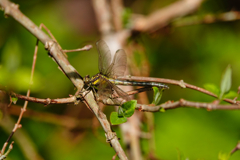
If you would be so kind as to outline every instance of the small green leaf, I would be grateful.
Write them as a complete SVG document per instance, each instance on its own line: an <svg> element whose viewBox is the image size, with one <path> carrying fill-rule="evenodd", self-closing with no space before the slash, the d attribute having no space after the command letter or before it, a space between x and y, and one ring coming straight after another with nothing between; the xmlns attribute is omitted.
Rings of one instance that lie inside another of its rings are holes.
<svg viewBox="0 0 240 160"><path fill-rule="evenodd" d="M230 154L225 153L221 153L221 151L218 155L218 160L229 160L230 156Z"/></svg>
<svg viewBox="0 0 240 160"><path fill-rule="evenodd" d="M130 20L132 12L130 8L124 8L123 12L122 13L122 23L124 28L126 28L130 27Z"/></svg>
<svg viewBox="0 0 240 160"><path fill-rule="evenodd" d="M18 99L17 97L11 97L12 103L15 104L17 103Z"/></svg>
<svg viewBox="0 0 240 160"><path fill-rule="evenodd" d="M161 107L159 111L161 112L165 112L165 109Z"/></svg>
<svg viewBox="0 0 240 160"><path fill-rule="evenodd" d="M136 100L130 100L132 101L128 101L121 105L123 106L119 107L122 108L123 112L123 115L126 117L131 117L134 113L137 102Z"/></svg>
<svg viewBox="0 0 240 160"><path fill-rule="evenodd" d="M153 98L153 102L152 103L156 105L158 105L161 99L162 95L164 89L162 87L161 89L157 87L153 87L154 94Z"/></svg>
<svg viewBox="0 0 240 160"><path fill-rule="evenodd" d="M237 92L233 91L230 90L229 92L223 95L223 99L227 98L232 99L238 96Z"/></svg>
<svg viewBox="0 0 240 160"><path fill-rule="evenodd" d="M122 107L119 107L118 110L118 116L120 117L124 117L124 111Z"/></svg>
<svg viewBox="0 0 240 160"><path fill-rule="evenodd" d="M116 125L121 124L127 122L127 118L125 117L119 117L117 112L112 112L110 116L110 121L112 125Z"/></svg>
<svg viewBox="0 0 240 160"><path fill-rule="evenodd" d="M230 65L228 65L222 76L221 83L221 92L219 98L220 99L222 99L222 97L225 93L229 91L231 87L231 83L232 79L231 80L232 76L232 70Z"/></svg>
<svg viewBox="0 0 240 160"><path fill-rule="evenodd" d="M204 88L209 91L217 95L218 97L220 93L220 88L218 87L214 84L210 83L206 83L205 85L204 83Z"/></svg>

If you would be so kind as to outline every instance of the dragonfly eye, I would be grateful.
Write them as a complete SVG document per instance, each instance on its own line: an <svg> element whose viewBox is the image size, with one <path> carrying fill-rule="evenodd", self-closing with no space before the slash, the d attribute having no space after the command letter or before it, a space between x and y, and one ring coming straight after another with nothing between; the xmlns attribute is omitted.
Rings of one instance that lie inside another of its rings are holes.
<svg viewBox="0 0 240 160"><path fill-rule="evenodd" d="M88 75L86 75L83 80L85 83L89 81L90 80L90 76Z"/></svg>

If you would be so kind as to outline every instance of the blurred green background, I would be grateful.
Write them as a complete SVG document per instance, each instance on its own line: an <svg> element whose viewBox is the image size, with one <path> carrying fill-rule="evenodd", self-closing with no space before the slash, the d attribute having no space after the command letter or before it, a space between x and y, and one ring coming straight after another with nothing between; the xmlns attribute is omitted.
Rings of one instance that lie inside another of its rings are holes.
<svg viewBox="0 0 240 160"><path fill-rule="evenodd" d="M174 27L167 31L158 33L154 36L145 34L138 37L144 47L150 66L150 76L180 80L201 87L206 83L213 83L219 86L222 73L229 63L233 71L233 77L231 90L237 91L240 77L240 21L220 22L212 24L204 24L181 27ZM84 105L50 105L46 107L40 104L29 103L29 112L22 121L23 136L17 131L12 140L16 141L13 149L8 158L16 160L27 159L27 154L23 152L23 147L28 151L28 146L20 145L16 137L20 136L28 137L27 141L32 143L37 153L46 160L55 159L61 160L70 159L111 159L114 154L114 150L105 141L104 133L101 127L93 127L99 123L92 119L93 115ZM154 113L155 121L156 154L160 159L169 160L176 160L180 156L194 160L211 160L218 159L219 152L228 154L235 146L240 139L240 111L208 111L200 109L182 108L167 111L163 113ZM91 6L91 1L85 0L78 1L74 0L63 0L59 1L49 0L35 0L29 1L17 0L13 2L20 4L20 10L36 24L44 23L52 33L64 49L74 49L96 41L100 38L93 10ZM10 17L5 19L2 11L0 22L0 84L20 94L26 94L31 68L36 38ZM31 96L42 98L63 98L75 93L74 87L64 74L58 69L56 64L47 54L42 44L40 44L35 72L35 76ZM75 67L82 77L88 74L93 75L98 72L97 59L97 52L95 47L89 51L68 54L69 62ZM216 14L240 9L240 2L236 0L206 0L194 15L201 16L209 13ZM192 101L205 102L212 102L214 98L195 91L171 85L169 90L164 93L162 101L185 99ZM155 10L175 2L171 0L160 1L154 0L148 1L136 0L134 1L125 1L125 6L131 9L132 13L148 14ZM9 127L2 125L0 129L0 145L4 144L9 134L9 129L13 128L19 109L23 102L19 99L17 106L8 108L6 114L10 114L13 121L4 123ZM240 160L240 152L235 152L229 160ZM146 140L142 140L143 156L148 150ZM113 109L107 107L104 112L109 116ZM113 127L121 139L119 127ZM72 127L74 121L79 127Z"/></svg>

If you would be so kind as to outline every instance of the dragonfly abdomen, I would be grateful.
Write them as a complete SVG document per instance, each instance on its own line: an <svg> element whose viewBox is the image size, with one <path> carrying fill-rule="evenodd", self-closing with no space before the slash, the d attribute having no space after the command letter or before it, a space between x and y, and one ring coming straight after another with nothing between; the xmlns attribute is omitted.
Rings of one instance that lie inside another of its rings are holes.
<svg viewBox="0 0 240 160"><path fill-rule="evenodd" d="M154 87L153 86L161 88L168 88L166 89L170 88L166 85L161 83L153 82L145 82L131 81L127 81L112 79L110 79L108 80L116 85L128 85L132 86L130 85L135 86L150 86Z"/></svg>

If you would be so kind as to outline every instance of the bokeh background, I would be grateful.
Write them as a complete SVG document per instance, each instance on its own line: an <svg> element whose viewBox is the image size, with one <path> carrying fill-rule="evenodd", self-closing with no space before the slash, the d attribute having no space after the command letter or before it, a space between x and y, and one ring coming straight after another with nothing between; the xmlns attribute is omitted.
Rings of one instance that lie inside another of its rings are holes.
<svg viewBox="0 0 240 160"><path fill-rule="evenodd" d="M145 55L150 67L150 76L179 80L183 79L186 82L201 87L207 83L213 83L219 86L222 74L227 65L231 64L233 73L231 90L236 91L239 85L240 75L240 22L236 20L231 22L218 22L211 24L202 24L168 28L152 35L146 34L138 35L136 39L144 49ZM29 159L35 152L45 160L56 159L60 160L71 159L111 159L115 152L105 140L104 132L90 111L83 105L50 105L46 107L40 104L29 103L28 111L22 120L22 128L12 137L15 142L14 148L8 156L9 160L18 160ZM182 159L197 160L211 160L218 159L219 154L228 154L235 146L240 139L240 111L207 111L202 109L186 108L181 108L159 113L154 113L155 139L155 153L159 159L170 160ZM94 43L101 38L98 29L91 1L85 0L47 0L34 0L30 1L17 0L13 1L20 5L20 10L37 25L44 23L53 34L63 48L68 49L78 48L90 43ZM17 93L25 95L27 90L36 38L18 23L11 18L5 18L1 11L0 22L0 86L13 90ZM74 87L68 79L58 68L56 63L49 57L42 44L40 44L35 72L34 84L31 95L40 98L63 98L75 93ZM88 74L92 76L98 72L97 58L98 58L96 46L88 51L67 54L69 61L83 77ZM216 14L240 10L240 2L236 0L206 0L197 11L192 15L201 17L207 14ZM164 93L162 101L185 99L198 102L212 102L214 98L192 90L170 85L170 89ZM166 6L174 2L173 0L157 1L132 0L123 2L131 13L143 14L147 15L155 10ZM2 116L11 115L7 121L1 118L0 137L0 145L3 145L11 131L17 119L20 109L24 102L20 99L16 105L2 109ZM142 139L141 146L144 156L148 155L149 149L147 140ZM240 152L235 152L229 160L240 160ZM108 117L114 109L107 106L104 111ZM115 126L113 128L121 138L119 127ZM141 129L146 129L144 122Z"/></svg>

